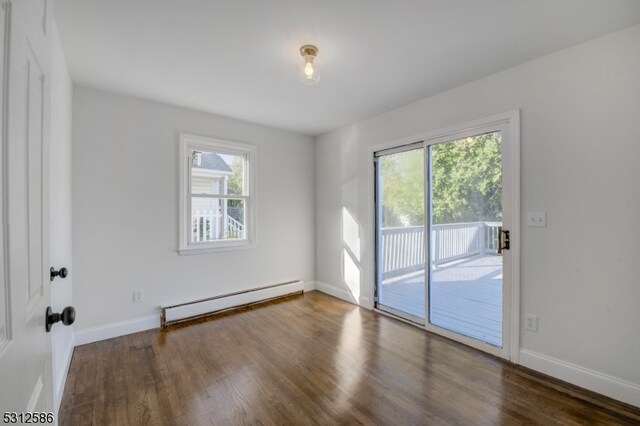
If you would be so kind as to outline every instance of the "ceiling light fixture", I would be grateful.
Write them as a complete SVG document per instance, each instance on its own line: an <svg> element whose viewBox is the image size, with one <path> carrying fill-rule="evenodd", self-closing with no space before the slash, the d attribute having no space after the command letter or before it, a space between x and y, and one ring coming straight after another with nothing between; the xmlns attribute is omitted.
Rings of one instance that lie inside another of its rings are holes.
<svg viewBox="0 0 640 426"><path fill-rule="evenodd" d="M318 53L318 48L312 45L305 45L300 48L300 53L304 58L304 64L300 69L300 73L299 78L301 83L305 85L311 86L316 85L319 81L320 75L317 65L314 65L314 60Z"/></svg>

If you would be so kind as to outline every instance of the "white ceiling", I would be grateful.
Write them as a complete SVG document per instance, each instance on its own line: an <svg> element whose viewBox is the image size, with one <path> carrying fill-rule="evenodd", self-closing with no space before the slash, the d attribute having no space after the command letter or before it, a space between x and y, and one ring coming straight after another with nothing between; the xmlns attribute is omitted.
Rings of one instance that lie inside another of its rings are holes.
<svg viewBox="0 0 640 426"><path fill-rule="evenodd" d="M55 0L55 15L70 70L75 83L210 112L310 135L315 135L378 114L563 48L640 22L640 1L634 0L208 0ZM319 86L307 87L298 82L299 47L308 42L319 47L317 62L322 71Z"/></svg>

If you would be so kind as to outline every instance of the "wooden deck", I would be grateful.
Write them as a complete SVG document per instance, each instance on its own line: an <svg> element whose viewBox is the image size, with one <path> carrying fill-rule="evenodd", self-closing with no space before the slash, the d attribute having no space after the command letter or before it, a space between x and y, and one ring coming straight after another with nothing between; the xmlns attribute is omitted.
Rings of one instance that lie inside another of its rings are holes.
<svg viewBox="0 0 640 426"><path fill-rule="evenodd" d="M502 346L502 256L489 255L487 256L477 256L438 267L432 276L430 323L488 343L497 346ZM419 318L425 318L425 299L424 270L416 273L384 282L379 295L380 304L408 313Z"/></svg>

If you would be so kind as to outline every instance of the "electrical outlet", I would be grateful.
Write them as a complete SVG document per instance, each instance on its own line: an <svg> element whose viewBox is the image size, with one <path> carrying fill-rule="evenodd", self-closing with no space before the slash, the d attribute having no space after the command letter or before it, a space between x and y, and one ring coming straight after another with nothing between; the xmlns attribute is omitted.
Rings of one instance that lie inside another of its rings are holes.
<svg viewBox="0 0 640 426"><path fill-rule="evenodd" d="M527 217L527 226L532 227L546 227L546 212L528 212Z"/></svg>
<svg viewBox="0 0 640 426"><path fill-rule="evenodd" d="M526 314L525 317L525 329L530 331L537 332L538 326L538 317L535 315L530 314Z"/></svg>
<svg viewBox="0 0 640 426"><path fill-rule="evenodd" d="M144 294L143 289L137 289L133 290L133 303L139 303L143 302L144 298Z"/></svg>

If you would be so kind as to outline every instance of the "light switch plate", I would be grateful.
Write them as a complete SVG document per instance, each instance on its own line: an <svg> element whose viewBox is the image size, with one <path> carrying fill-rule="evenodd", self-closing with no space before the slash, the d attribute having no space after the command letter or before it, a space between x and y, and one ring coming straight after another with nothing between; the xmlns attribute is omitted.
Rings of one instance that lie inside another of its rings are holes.
<svg viewBox="0 0 640 426"><path fill-rule="evenodd" d="M134 288L132 297L133 299L133 303L142 303L144 299L144 293L143 289L135 289Z"/></svg>
<svg viewBox="0 0 640 426"><path fill-rule="evenodd" d="M546 227L546 212L528 212L527 217L527 226L532 227Z"/></svg>

